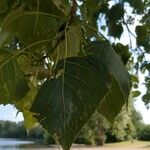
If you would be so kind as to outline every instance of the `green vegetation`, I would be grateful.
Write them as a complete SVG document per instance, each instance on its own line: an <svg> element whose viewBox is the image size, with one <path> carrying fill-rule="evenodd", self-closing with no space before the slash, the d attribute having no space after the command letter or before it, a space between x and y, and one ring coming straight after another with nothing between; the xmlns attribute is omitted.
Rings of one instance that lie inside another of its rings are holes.
<svg viewBox="0 0 150 150"><path fill-rule="evenodd" d="M138 139L145 141L150 141L150 125L146 125L142 127L142 128L138 134Z"/></svg>
<svg viewBox="0 0 150 150"><path fill-rule="evenodd" d="M24 127L22 123L18 123L18 124L14 122L6 121L0 121L0 137L3 138L16 138L25 139L27 137L27 133L25 128Z"/></svg>
<svg viewBox="0 0 150 150"><path fill-rule="evenodd" d="M139 81L138 76L139 71L146 73L150 71L150 61L146 59L150 51L150 24L149 20L150 8L150 4L149 0L85 0L5 0L1 0L0 3L0 104L13 104L19 111L23 112L26 127L31 128L38 123L61 145L64 150L69 150L72 144L75 140L78 134L86 134L80 129L88 130L86 138L93 139L90 143L96 143L103 144L105 140L104 130L107 130L106 122L112 125L112 132L118 140L130 139L135 136L140 126L132 116L135 111L131 108L126 114L126 106L132 107L128 99L131 90L131 96L136 97L140 95L138 88ZM143 96L143 100L148 108L150 100L150 79L149 75L145 74L145 86L147 90ZM123 34L129 35L129 42L126 46L120 40ZM99 122L89 121L92 115L95 115L93 119ZM133 44L133 37L137 44ZM123 123L119 126L117 122ZM130 30L131 25L134 29ZM135 123L139 125L134 127ZM135 27L135 23L139 21ZM88 122L89 125L84 125ZM49 137L45 134L44 137Z"/></svg>
<svg viewBox="0 0 150 150"><path fill-rule="evenodd" d="M5 121L0 121L0 138L16 138L26 140L32 140L40 144L44 144L46 145L50 144L55 143L53 138L49 136L47 132L39 125L37 125L31 129L29 130L27 130L24 126L23 122L15 123L17 122Z"/></svg>

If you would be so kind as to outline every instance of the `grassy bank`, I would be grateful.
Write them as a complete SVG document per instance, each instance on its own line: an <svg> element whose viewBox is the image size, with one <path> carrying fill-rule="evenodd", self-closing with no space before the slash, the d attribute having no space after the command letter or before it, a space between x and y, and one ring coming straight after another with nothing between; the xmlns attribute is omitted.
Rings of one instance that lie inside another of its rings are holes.
<svg viewBox="0 0 150 150"><path fill-rule="evenodd" d="M71 149L72 150L150 150L150 142L146 142L136 141L132 142L134 143L128 142L122 142L111 144L106 144L102 147L96 146L95 147L91 146L77 145L73 145ZM51 146L48 148L36 148L39 150L62 150L60 149L56 146ZM30 148L27 150L32 150L34 149L30 149Z"/></svg>
<svg viewBox="0 0 150 150"><path fill-rule="evenodd" d="M144 148L149 148L149 150L150 150L150 142L144 141L136 141L130 142L124 141L126 142L120 142L111 144L107 144L104 146L112 148L110 147L144 147L142 148L146 147Z"/></svg>

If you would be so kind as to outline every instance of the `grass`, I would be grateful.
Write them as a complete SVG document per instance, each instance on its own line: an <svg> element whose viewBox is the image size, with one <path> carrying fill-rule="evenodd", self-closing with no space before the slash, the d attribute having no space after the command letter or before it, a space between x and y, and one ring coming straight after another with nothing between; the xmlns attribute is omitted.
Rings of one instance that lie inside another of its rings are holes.
<svg viewBox="0 0 150 150"><path fill-rule="evenodd" d="M104 146L112 148L110 147L114 148L115 147L119 148L120 146L120 148L123 147L129 148L127 147L133 148L137 147L138 148L143 148L150 149L150 142L148 141L149 142L143 141L136 141L130 142L127 141L123 142L115 143L111 144L107 144Z"/></svg>
<svg viewBox="0 0 150 150"><path fill-rule="evenodd" d="M112 144L106 144L102 147L96 146L75 145L72 146L71 150L150 150L150 142L134 141L132 142L134 143L128 142L120 142ZM26 149L28 150L36 150L34 149L39 150L59 150L57 146L55 145L52 146L43 148L42 147L40 148L41 147L31 148Z"/></svg>
<svg viewBox="0 0 150 150"><path fill-rule="evenodd" d="M149 140L148 142L146 141L138 141L134 140L133 142L127 141L120 142L108 144L105 145L114 146L125 146L138 145L145 145L150 144Z"/></svg>

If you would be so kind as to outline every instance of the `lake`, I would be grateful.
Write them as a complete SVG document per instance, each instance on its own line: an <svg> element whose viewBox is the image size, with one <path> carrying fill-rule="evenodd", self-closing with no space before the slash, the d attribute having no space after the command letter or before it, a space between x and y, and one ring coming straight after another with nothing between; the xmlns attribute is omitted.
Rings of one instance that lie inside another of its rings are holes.
<svg viewBox="0 0 150 150"><path fill-rule="evenodd" d="M0 150L24 150L29 149L27 150L35 149L33 150L37 149L41 150L42 148L42 150L49 149L53 149L53 146L48 147L46 146L35 144L34 142L30 141L25 141L17 139L12 139L0 138Z"/></svg>

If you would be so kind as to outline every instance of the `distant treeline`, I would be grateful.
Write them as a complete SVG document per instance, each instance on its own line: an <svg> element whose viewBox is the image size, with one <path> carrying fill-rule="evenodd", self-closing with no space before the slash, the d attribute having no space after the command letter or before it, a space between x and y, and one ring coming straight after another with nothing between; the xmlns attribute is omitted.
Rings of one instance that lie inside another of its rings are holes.
<svg viewBox="0 0 150 150"><path fill-rule="evenodd" d="M27 130L24 126L23 122L17 122L19 123L8 121L0 121L0 138L16 138L28 140L33 140L39 143L40 142L42 144L49 144L54 143L53 137L52 139L48 134L40 125L36 126L29 130Z"/></svg>
<svg viewBox="0 0 150 150"><path fill-rule="evenodd" d="M17 123L9 121L0 121L0 137L3 138L19 138L23 139L27 138L27 132L25 128L24 127L22 122Z"/></svg>
<svg viewBox="0 0 150 150"><path fill-rule="evenodd" d="M17 122L5 121L0 121L0 138L16 138L28 140L33 140L41 144L54 144L55 142L53 138L49 136L47 132L39 125L36 126L29 130L27 130L24 126L23 122L15 123ZM91 121L93 122L89 122L82 130L78 136L75 141L76 143L89 144L98 144L102 145L105 142L109 143L114 142L125 140L129 140L129 137L133 134L130 132L128 133L127 127L126 130L126 134L127 134L124 139L120 138L118 138L119 136L114 134L113 130L111 128L103 128L104 125L101 125L101 128L95 124L95 122ZM136 134L134 134L132 138L134 138L140 140L150 141L150 125L145 125L143 124ZM106 127L106 124L104 122L105 126ZM119 133L122 134L123 134L123 132ZM98 119L96 116L96 120Z"/></svg>

